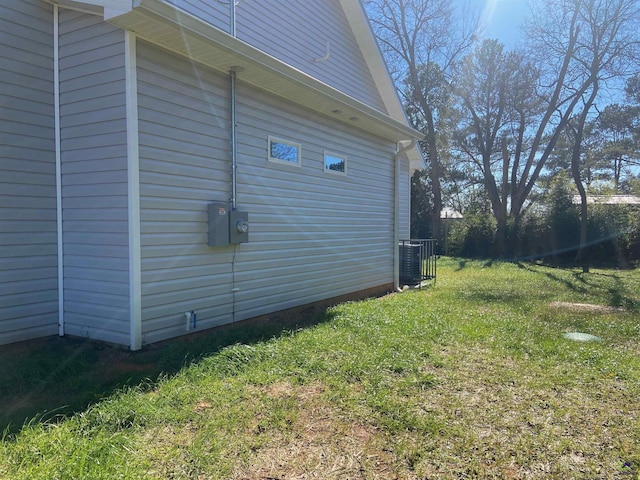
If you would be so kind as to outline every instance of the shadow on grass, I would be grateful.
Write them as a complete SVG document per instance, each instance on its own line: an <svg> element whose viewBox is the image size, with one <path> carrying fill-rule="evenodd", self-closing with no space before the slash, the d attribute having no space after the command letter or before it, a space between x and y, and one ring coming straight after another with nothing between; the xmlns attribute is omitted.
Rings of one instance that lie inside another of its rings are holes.
<svg viewBox="0 0 640 480"><path fill-rule="evenodd" d="M49 337L0 347L0 437L19 432L25 424L51 422L77 412L125 387L143 385L151 389L159 378L174 375L186 366L216 354L225 347L236 344L252 344L287 334L293 330L310 327L331 320L334 315L325 308L310 307L293 316L275 314L266 320L242 322L217 328L145 347L141 351L133 352L95 341L68 337Z"/></svg>
<svg viewBox="0 0 640 480"><path fill-rule="evenodd" d="M493 259L477 259L475 260L479 261L483 263L481 264L483 268L489 268L493 266L497 262ZM464 269L468 266L468 260L464 259L460 259L458 262L458 266L455 271L460 271Z"/></svg>
<svg viewBox="0 0 640 480"><path fill-rule="evenodd" d="M549 267L544 267L545 272L535 268L536 264L529 264L518 262L518 267L540 275L541 274L551 280L560 284L570 291L582 294L593 294L599 291L604 293L608 306L615 307L620 307L630 312L640 313L640 302L629 294L620 276L614 273L588 272L577 272L572 268L552 267L564 273L562 276L549 271ZM595 281L599 278L612 279L613 285L606 285L601 282Z"/></svg>
<svg viewBox="0 0 640 480"><path fill-rule="evenodd" d="M640 300L630 284L625 286L624 272L611 269L600 271L592 270L586 273L577 270L577 266L553 266L540 263L520 260L506 261L486 259L482 260L453 259L455 263L451 264L455 271L459 272L474 265L483 268L490 268L498 265L502 262L511 263L518 267L545 278L568 292L572 292L584 296L591 296L603 299L606 306L619 307L631 313L640 313ZM479 285L478 288L473 288L465 294L468 298L489 304L494 303L515 304L526 302L529 298L527 293L519 290L506 288L501 290L489 288L485 285Z"/></svg>
<svg viewBox="0 0 640 480"><path fill-rule="evenodd" d="M576 273L575 276L579 277L579 281L583 283L588 290L598 289L603 290L606 294L609 306L620 307L630 312L640 313L640 300L629 296L624 284L619 275L596 272L590 273ZM613 286L607 287L592 281L599 277L604 277L613 279Z"/></svg>
<svg viewBox="0 0 640 480"><path fill-rule="evenodd" d="M464 269L467 265L467 261L465 260L460 260L458 263L458 267L456 270L456 271L460 271Z"/></svg>

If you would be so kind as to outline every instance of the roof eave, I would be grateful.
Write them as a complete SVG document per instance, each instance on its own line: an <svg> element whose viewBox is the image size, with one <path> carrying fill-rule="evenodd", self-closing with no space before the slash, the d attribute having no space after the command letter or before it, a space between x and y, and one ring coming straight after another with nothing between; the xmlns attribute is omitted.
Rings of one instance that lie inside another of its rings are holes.
<svg viewBox="0 0 640 480"><path fill-rule="evenodd" d="M119 27L136 33L140 38L163 47L223 72L228 72L234 68L240 72L237 79L332 118L393 142L422 138L422 134L404 123L332 87L231 35L161 0L135 0L127 12L111 10L116 15L108 16L105 4L105 20Z"/></svg>
<svg viewBox="0 0 640 480"><path fill-rule="evenodd" d="M387 111L391 117L400 122L408 125L409 121L384 59L383 55L375 38L369 19L363 6L361 0L339 0L343 10L362 53ZM411 172L426 168L426 164L417 143L415 147L406 152L411 164Z"/></svg>
<svg viewBox="0 0 640 480"><path fill-rule="evenodd" d="M58 5L62 7L93 14L103 15L105 19L125 13L131 10L133 4L133 0L43 0L49 3Z"/></svg>

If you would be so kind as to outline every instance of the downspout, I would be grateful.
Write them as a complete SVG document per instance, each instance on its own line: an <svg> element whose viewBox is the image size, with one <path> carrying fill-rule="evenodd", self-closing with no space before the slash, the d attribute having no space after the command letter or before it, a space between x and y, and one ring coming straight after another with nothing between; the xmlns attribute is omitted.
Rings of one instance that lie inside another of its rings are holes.
<svg viewBox="0 0 640 480"><path fill-rule="evenodd" d="M400 241L399 234L400 220L399 222L400 212L400 187L399 182L401 177L400 173L400 164L401 158L405 153L416 145L416 140L412 139L409 144L403 147L402 142L398 142L396 148L394 155L394 238L394 288L397 292L400 288L399 283L399 243Z"/></svg>
<svg viewBox="0 0 640 480"><path fill-rule="evenodd" d="M237 208L237 139L236 132L237 128L236 119L236 80L239 67L230 67L230 123L231 133L230 131L231 165L231 207L234 212ZM236 21L235 12L236 0L229 0L229 7L230 35L236 38Z"/></svg>
<svg viewBox="0 0 640 480"><path fill-rule="evenodd" d="M240 67L231 67L229 72L230 76L230 137L231 159L231 207L232 211L237 211L237 127L236 114L237 92L237 72L243 69ZM232 322L235 323L236 319L236 293L239 289L236 287L235 272L235 262L237 250L237 245L234 245L232 261L231 263L232 277L231 293L232 297ZM235 10L236 0L229 0L230 12L230 32L231 36L236 37L236 25Z"/></svg>
<svg viewBox="0 0 640 480"><path fill-rule="evenodd" d="M231 172L231 211L237 211L237 133L236 110L236 80L238 71L242 71L242 67L231 67L230 72L230 124ZM233 256L231 262L231 269L232 277L231 284L232 306L232 322L236 322L236 293L240 290L236 285L235 264L238 245L233 246Z"/></svg>
<svg viewBox="0 0 640 480"><path fill-rule="evenodd" d="M125 47L125 95L126 123L128 204L129 282L129 314L130 326L129 337L131 350L139 350L142 346L142 311L141 300L142 296L141 281L141 236L140 213L140 175L138 102L137 79L137 43L136 34L130 31L124 31Z"/></svg>
<svg viewBox="0 0 640 480"><path fill-rule="evenodd" d="M54 119L55 153L56 197L57 245L57 271L58 293L58 330L59 336L64 336L65 332L64 317L64 277L63 254L63 233L62 210L62 190L61 167L61 139L60 116L60 91L59 68L59 8L57 4L53 4L53 58L54 66L53 70L54 80Z"/></svg>
<svg viewBox="0 0 640 480"><path fill-rule="evenodd" d="M236 23L235 12L236 0L229 0L229 8L230 28L230 32L231 36L236 37Z"/></svg>
<svg viewBox="0 0 640 480"><path fill-rule="evenodd" d="M237 208L237 135L236 112L236 82L238 67L232 67L230 71L230 125L231 133L230 143L231 155L231 207L234 212Z"/></svg>

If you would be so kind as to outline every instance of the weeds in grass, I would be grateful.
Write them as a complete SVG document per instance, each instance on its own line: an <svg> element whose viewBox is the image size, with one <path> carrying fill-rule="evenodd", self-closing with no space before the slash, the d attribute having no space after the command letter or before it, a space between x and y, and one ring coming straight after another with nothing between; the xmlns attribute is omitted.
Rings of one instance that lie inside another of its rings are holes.
<svg viewBox="0 0 640 480"><path fill-rule="evenodd" d="M309 328L282 333L261 341L213 343L196 355L179 346L167 351L166 365L175 365L177 358L185 367L118 391L71 417L54 423L34 419L13 436L6 431L0 444L0 478L234 478L314 478L333 479L356 478L640 478L640 320L638 316L640 271L593 271L588 274L539 266L493 262L490 266L479 262L446 259L439 264L438 287L336 306L327 313L327 321ZM572 330L600 336L601 343L573 343L562 336ZM590 304L616 308L584 310L558 307L554 302Z"/></svg>

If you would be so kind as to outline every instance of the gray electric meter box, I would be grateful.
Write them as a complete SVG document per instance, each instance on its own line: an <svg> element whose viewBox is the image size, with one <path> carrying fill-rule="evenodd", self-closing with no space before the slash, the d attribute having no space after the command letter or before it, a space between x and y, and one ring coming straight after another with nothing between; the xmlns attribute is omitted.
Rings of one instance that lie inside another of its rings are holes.
<svg viewBox="0 0 640 480"><path fill-rule="evenodd" d="M208 245L212 247L226 246L229 245L229 209L228 205L222 204L208 204Z"/></svg>
<svg viewBox="0 0 640 480"><path fill-rule="evenodd" d="M215 247L227 246L230 244L244 243L249 241L248 234L249 230L248 213L231 210L227 204L208 204L208 246Z"/></svg>

